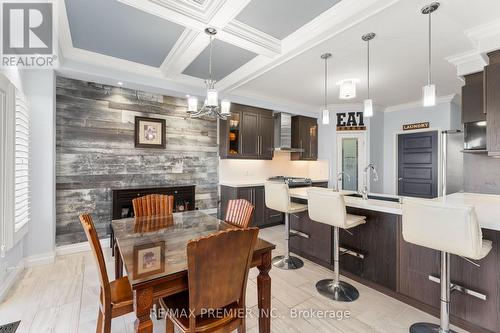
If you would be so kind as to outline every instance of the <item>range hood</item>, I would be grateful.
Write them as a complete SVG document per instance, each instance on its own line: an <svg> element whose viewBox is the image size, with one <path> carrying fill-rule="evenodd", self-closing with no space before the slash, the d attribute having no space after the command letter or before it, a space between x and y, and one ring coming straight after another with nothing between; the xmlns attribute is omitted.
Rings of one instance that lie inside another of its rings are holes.
<svg viewBox="0 0 500 333"><path fill-rule="evenodd" d="M292 125L292 115L287 113L280 112L274 114L274 150L276 151L299 152L303 152L304 150L300 148L292 148L291 144L292 142L291 123Z"/></svg>

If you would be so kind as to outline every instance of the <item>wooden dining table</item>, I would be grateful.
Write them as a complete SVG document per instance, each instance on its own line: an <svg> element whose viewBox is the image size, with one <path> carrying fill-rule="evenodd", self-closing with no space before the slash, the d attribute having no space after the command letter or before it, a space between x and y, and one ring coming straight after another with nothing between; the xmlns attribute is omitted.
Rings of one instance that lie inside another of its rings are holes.
<svg viewBox="0 0 500 333"><path fill-rule="evenodd" d="M188 241L226 229L235 227L223 221L199 211L186 211L167 216L161 216L128 218L113 220L111 225L114 233L115 240L115 278L122 277L124 268L132 288L134 308L137 318L135 322L135 332L146 333L153 333L153 323L151 319L151 310L155 301L162 297L168 296L188 290L187 261L187 254L186 250ZM259 238L254 250L252 263L251 267L257 267L259 271L257 279L259 333L269 333L271 325L271 280L269 273L271 266L271 253L275 245ZM212 261L217 262L217 253L213 253Z"/></svg>

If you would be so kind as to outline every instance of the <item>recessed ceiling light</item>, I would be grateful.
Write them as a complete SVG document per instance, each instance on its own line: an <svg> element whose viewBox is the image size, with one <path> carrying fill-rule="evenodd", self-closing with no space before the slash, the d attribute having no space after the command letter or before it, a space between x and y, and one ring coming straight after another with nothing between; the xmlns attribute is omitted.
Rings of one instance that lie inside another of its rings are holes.
<svg viewBox="0 0 500 333"><path fill-rule="evenodd" d="M123 84L123 82L119 81L116 83L120 86L124 85Z"/></svg>

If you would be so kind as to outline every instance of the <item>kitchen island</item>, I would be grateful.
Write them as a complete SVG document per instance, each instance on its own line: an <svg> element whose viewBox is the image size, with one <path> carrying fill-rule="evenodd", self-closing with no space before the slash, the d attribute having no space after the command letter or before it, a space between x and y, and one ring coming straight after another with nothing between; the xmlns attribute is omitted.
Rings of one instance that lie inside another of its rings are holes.
<svg viewBox="0 0 500 333"><path fill-rule="evenodd" d="M367 223L340 233L340 247L346 254L340 257L341 274L438 317L440 286L434 281L440 274L440 252L405 242L401 234L402 207L397 197L382 195L374 195L384 200L353 198L354 192L344 192L348 213L366 216ZM500 196L465 193L457 193L441 198L433 199L459 205L475 205L479 223L483 229L483 238L493 241L493 249L485 258L478 262L479 268L460 257L452 255L451 272L452 282L478 293L483 299L459 292L453 292L451 300L451 323L473 332L500 332ZM290 250L295 253L325 267L333 269L332 261L333 227L310 220L307 212L291 215L290 222L292 231L298 231L297 236L290 239ZM290 194L294 200L303 202L307 200L307 188L290 189Z"/></svg>

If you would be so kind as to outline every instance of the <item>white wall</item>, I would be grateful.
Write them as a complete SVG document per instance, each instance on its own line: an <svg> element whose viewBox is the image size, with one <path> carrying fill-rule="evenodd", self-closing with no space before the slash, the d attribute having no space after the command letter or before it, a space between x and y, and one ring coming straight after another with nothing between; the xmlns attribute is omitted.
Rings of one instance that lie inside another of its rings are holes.
<svg viewBox="0 0 500 333"><path fill-rule="evenodd" d="M421 122L430 122L430 127L434 129L445 130L455 128L460 124L459 107L454 104L449 102L445 102L432 107L410 106L398 110L385 113L384 122L384 134L383 138L384 154L383 193L392 194L397 194L396 186L397 180L396 160L397 156L396 145L397 147L396 134L402 131L402 125ZM454 105L452 110L452 104Z"/></svg>
<svg viewBox="0 0 500 333"><path fill-rule="evenodd" d="M32 115L32 216L29 229L25 244L25 256L42 256L47 258L54 254L55 246L55 164L56 160L55 147L55 74L53 70L26 70L24 84L25 92L29 99Z"/></svg>

